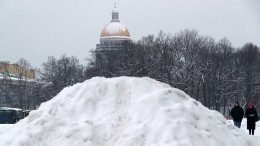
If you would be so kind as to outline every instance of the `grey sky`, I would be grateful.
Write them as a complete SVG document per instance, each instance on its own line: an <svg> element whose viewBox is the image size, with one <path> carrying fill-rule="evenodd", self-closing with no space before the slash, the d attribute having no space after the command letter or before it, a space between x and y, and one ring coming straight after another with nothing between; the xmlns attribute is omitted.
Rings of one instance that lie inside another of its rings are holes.
<svg viewBox="0 0 260 146"><path fill-rule="evenodd" d="M16 62L22 57L29 61L35 67L41 67L42 63L47 61L47 56L54 56L58 58L63 54L67 54L67 56L77 56L82 64L86 63L85 58L90 56L89 50L94 49L99 40L99 36L102 29L111 19L111 13L113 6L114 0L0 0L0 60L9 61L12 63ZM218 40L224 37L228 38L235 47L239 47L248 42L252 42L260 46L260 0L133 0L129 1L123 0L117 0L121 23L126 25L129 30L133 40L137 40L148 34L157 34L161 29L165 32L174 34L186 28L198 30L203 35L211 36Z"/></svg>

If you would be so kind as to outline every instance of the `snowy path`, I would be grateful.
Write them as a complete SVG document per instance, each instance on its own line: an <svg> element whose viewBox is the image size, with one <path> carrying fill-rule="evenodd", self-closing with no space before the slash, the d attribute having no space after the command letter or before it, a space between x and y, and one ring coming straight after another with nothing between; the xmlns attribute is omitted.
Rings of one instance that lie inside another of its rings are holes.
<svg viewBox="0 0 260 146"><path fill-rule="evenodd" d="M260 122L257 122L256 125L255 135L253 136L257 136L255 137L259 138L260 141ZM241 125L241 129L247 134L248 134L248 131L246 126L248 126L246 124L248 123L245 121L248 121L244 118ZM233 123L232 119L231 121L230 119L229 122Z"/></svg>
<svg viewBox="0 0 260 146"><path fill-rule="evenodd" d="M9 131L7 130L13 126L13 124L12 124L0 124L0 133L2 133L6 131Z"/></svg>
<svg viewBox="0 0 260 146"><path fill-rule="evenodd" d="M0 134L3 133L7 132L11 127L12 129L13 124L0 124ZM256 127L255 134L254 136L260 140L260 122L257 122ZM248 133L248 131L246 127L246 119L243 119L241 126L241 128L247 135ZM233 123L233 121L231 120L227 120L231 123Z"/></svg>
<svg viewBox="0 0 260 146"><path fill-rule="evenodd" d="M0 124L0 135L5 133L13 127L13 124ZM255 137L260 140L260 122L257 122L255 133L254 137ZM242 123L241 128L246 134L248 134L248 130L246 128L246 119L243 119ZM231 123L233 123L233 121L231 120L227 120Z"/></svg>

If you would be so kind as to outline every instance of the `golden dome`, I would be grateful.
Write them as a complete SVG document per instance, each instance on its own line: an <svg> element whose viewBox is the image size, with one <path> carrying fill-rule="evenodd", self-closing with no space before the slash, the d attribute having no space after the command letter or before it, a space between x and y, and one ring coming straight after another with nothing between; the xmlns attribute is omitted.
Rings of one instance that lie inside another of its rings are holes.
<svg viewBox="0 0 260 146"><path fill-rule="evenodd" d="M100 36L101 40L103 38L129 38L130 40L130 34L127 28L123 24L118 21L112 21L112 22L106 25L103 29Z"/></svg>
<svg viewBox="0 0 260 146"><path fill-rule="evenodd" d="M114 8L112 12L112 18L111 22L104 27L101 33L100 38L101 39L130 39L130 34L128 30L125 25L124 26L121 22L120 24L119 18L119 14L115 3Z"/></svg>

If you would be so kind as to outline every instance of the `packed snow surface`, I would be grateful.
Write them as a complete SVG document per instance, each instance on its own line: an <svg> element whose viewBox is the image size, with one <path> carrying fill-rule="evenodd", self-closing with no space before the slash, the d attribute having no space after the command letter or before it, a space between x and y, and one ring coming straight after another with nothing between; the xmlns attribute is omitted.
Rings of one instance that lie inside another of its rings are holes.
<svg viewBox="0 0 260 146"><path fill-rule="evenodd" d="M255 137L256 138L257 138L259 142L260 138L260 122L258 122L260 121L256 122L256 127L254 135ZM247 128L247 120L245 117L242 121L241 125L241 129L246 133L249 134L249 132ZM233 120L229 120L229 122L233 124Z"/></svg>
<svg viewBox="0 0 260 146"><path fill-rule="evenodd" d="M168 85L149 78L138 78L124 77L105 79L107 78L97 77L64 89L55 97L51 100L41 105L38 110L32 111L28 117L14 125L6 129L0 130L0 146L260 146L259 140L252 136L247 135L243 130L234 127L232 123L227 121L220 113L208 109L198 102L191 98L183 92Z"/></svg>

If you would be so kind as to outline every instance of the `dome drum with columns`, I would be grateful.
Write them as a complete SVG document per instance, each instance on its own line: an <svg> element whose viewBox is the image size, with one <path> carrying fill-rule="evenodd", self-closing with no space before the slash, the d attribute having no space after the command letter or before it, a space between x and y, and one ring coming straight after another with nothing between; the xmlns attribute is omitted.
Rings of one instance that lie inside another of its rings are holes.
<svg viewBox="0 0 260 146"><path fill-rule="evenodd" d="M112 19L110 23L105 26L102 30L100 37L100 44L97 44L97 49L96 47L97 52L104 50L116 50L121 48L123 46L119 44L125 41L129 41L131 40L129 31L128 30L125 25L121 24L119 20L119 14L115 4L113 11L112 12Z"/></svg>

